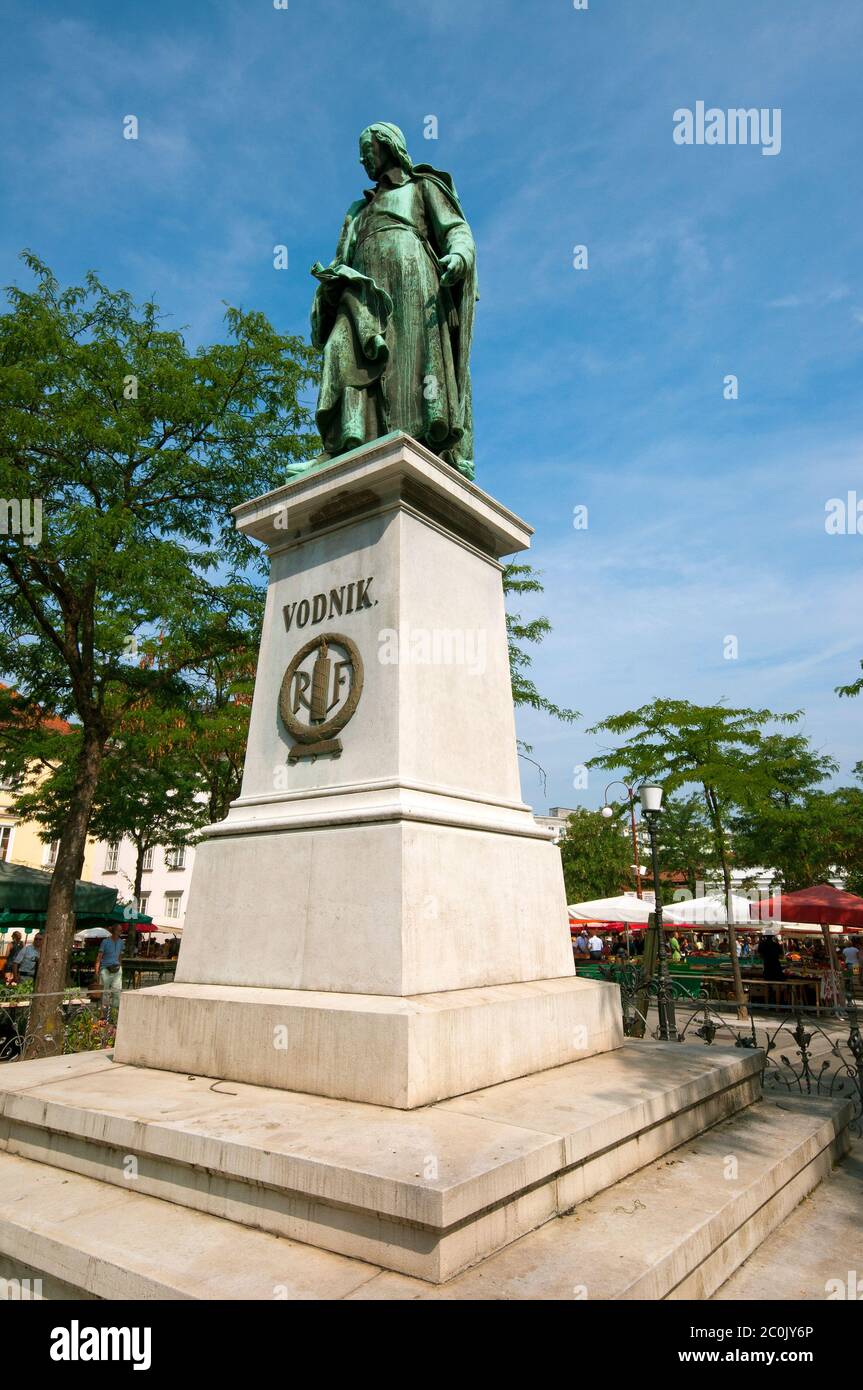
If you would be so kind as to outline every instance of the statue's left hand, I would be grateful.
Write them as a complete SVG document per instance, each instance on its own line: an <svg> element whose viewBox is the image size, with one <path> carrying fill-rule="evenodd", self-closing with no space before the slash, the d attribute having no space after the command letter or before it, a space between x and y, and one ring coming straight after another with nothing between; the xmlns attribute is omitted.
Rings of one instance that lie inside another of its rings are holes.
<svg viewBox="0 0 863 1390"><path fill-rule="evenodd" d="M442 286L450 286L463 278L466 270L466 265L462 256L457 253L452 253L442 258L441 263L443 270L441 281Z"/></svg>

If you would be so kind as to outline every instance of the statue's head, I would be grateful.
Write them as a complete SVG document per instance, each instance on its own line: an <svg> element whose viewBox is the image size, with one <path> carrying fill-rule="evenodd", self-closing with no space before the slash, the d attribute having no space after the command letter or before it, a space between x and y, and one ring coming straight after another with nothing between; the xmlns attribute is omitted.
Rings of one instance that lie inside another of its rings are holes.
<svg viewBox="0 0 863 1390"><path fill-rule="evenodd" d="M412 171L413 165L408 152L403 132L397 126L384 122L378 122L366 128L360 136L360 160L370 178L378 179L385 169L395 164L408 173Z"/></svg>

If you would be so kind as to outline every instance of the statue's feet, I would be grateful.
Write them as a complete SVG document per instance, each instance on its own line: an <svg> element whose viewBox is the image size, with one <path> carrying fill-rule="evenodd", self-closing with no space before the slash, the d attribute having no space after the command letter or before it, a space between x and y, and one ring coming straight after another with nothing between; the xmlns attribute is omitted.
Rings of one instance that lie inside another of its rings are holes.
<svg viewBox="0 0 863 1390"><path fill-rule="evenodd" d="M466 459L459 455L453 447L441 452L439 456L441 460L459 472L469 481L475 481L475 468L473 459Z"/></svg>
<svg viewBox="0 0 863 1390"><path fill-rule="evenodd" d="M331 460L331 455L324 453L310 460L302 461L289 465L286 471L288 480L291 481L303 476L323 466Z"/></svg>
<svg viewBox="0 0 863 1390"><path fill-rule="evenodd" d="M468 480L473 482L475 479L475 468L473 460L467 460L459 458L455 460L453 466Z"/></svg>

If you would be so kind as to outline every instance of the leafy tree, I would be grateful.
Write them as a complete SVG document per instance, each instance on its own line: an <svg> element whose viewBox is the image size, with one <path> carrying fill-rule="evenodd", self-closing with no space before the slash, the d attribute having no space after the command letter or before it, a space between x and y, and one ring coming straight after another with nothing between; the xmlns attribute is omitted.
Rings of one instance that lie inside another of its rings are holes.
<svg viewBox="0 0 863 1390"><path fill-rule="evenodd" d="M764 739L763 728L770 723L794 723L801 713L776 714L766 709L731 708L722 703L707 707L680 700L657 699L651 704L606 719L588 731L593 734L606 733L625 738L623 743L592 758L587 765L624 771L628 781L657 780L668 793L684 785L700 785L713 848L723 879L726 902L730 902L732 883L731 819L735 808L765 796L776 773L775 763L762 766L758 758ZM730 933L738 1007L743 1008L743 992L732 927Z"/></svg>
<svg viewBox="0 0 863 1390"><path fill-rule="evenodd" d="M206 824L224 820L232 801L240 794L265 597L264 591L252 585L235 585L235 634L241 630L244 640L213 648L187 670L191 689L182 715L163 722L158 731L160 754L185 767L189 776L196 776L206 800Z"/></svg>
<svg viewBox="0 0 863 1390"><path fill-rule="evenodd" d="M863 691L863 674L853 682L847 685L836 687L836 692L842 697L855 697ZM863 669L863 659L859 664Z"/></svg>
<svg viewBox="0 0 863 1390"><path fill-rule="evenodd" d="M581 808L570 815L565 833L560 842L567 901L574 903L617 895L633 885L632 851L628 822L624 823L622 810L618 809L616 816L606 820L599 812Z"/></svg>
<svg viewBox="0 0 863 1390"><path fill-rule="evenodd" d="M668 796L663 803L661 839L663 866L668 873L684 876L686 886L693 897L698 895L698 885L705 883L719 867L713 835L702 796L693 794L688 796ZM670 900L674 891L666 884L660 884L660 901Z"/></svg>
<svg viewBox="0 0 863 1390"><path fill-rule="evenodd" d="M637 783L652 778L663 784L666 794L684 785L700 785L714 853L723 875L726 896L731 892L732 849L729 835L733 808L765 799L783 769L778 755L761 759L765 740L762 730L770 722L796 722L801 713L777 714L768 710L734 709L722 704L704 707L684 701L659 699L634 711L610 717L593 727L589 732L628 736L621 745L595 756L587 765L624 770L628 779ZM792 781L798 772L788 766L783 774Z"/></svg>
<svg viewBox="0 0 863 1390"><path fill-rule="evenodd" d="M74 929L73 897L105 753L121 722L138 708L182 705L200 668L217 652L244 649L246 634L235 586L219 576L252 563L255 551L233 526L230 508L283 482L285 466L314 449L310 418L298 395L315 371L315 358L301 340L277 334L262 314L227 309L228 341L190 353L181 334L164 328L155 304L135 305L128 293L109 290L90 272L83 285L62 289L48 268L28 252L23 258L36 277L35 289L8 288L9 312L0 316L0 496L42 505L42 534L0 533L0 664L31 707L74 720L79 732L69 813L63 825L48 903L45 941L31 1016L32 1052L56 1051L60 1034L58 1011ZM130 659L130 644L163 633L165 655L147 666Z"/></svg>
<svg viewBox="0 0 863 1390"><path fill-rule="evenodd" d="M176 760L166 761L155 740L151 719L147 737L120 728L106 746L90 816L89 834L113 844L128 837L136 849L136 868L132 891L137 902L140 898L143 866L147 850L158 845L178 847L187 843L196 829L206 823L206 810L198 799L202 794L201 780ZM45 841L59 840L70 812L81 732L75 729L67 737L62 759L46 775L16 797L15 810L20 816L43 826ZM127 717L125 725L136 723L135 717ZM156 707L157 718L165 713Z"/></svg>
<svg viewBox="0 0 863 1390"><path fill-rule="evenodd" d="M513 700L516 707L525 706L541 711L565 722L573 722L579 718L579 712L558 706L540 693L527 672L533 660L521 643L540 643L551 629L550 621L545 617L525 620L520 614L507 611L506 618ZM503 571L504 594L542 593L543 589L540 575L529 564L512 562ZM525 751L531 751L529 745L521 744Z"/></svg>
<svg viewBox="0 0 863 1390"><path fill-rule="evenodd" d="M836 789L830 796L834 818L833 822L835 855L834 863L840 868L844 876L847 890L863 897L863 787L848 786ZM863 762L855 764L854 773L857 778L863 782Z"/></svg>
<svg viewBox="0 0 863 1390"><path fill-rule="evenodd" d="M762 740L758 755L758 767L766 782L756 786L754 795L743 795L743 808L732 820L735 851L738 862L773 868L778 874L785 889L790 891L823 880L836 862L837 848L835 831L836 811L831 795L818 790L819 785L839 767L833 759L814 750L805 736L770 735Z"/></svg>

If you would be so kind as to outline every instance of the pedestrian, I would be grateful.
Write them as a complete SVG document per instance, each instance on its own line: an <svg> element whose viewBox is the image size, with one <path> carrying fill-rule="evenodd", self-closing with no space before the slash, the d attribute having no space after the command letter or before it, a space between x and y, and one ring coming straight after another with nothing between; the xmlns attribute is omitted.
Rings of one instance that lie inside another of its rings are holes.
<svg viewBox="0 0 863 1390"><path fill-rule="evenodd" d="M575 945L577 953L584 955L588 952L588 937L582 929L576 937Z"/></svg>
<svg viewBox="0 0 863 1390"><path fill-rule="evenodd" d="M35 981L44 937L44 933L39 931L32 943L25 944L17 955L13 968L13 973L16 984L30 979Z"/></svg>
<svg viewBox="0 0 863 1390"><path fill-rule="evenodd" d="M763 935L760 940L758 947L758 954L761 958L763 965L763 978L769 980L781 980L785 978L782 966L782 949L775 936Z"/></svg>
<svg viewBox="0 0 863 1390"><path fill-rule="evenodd" d="M851 968L858 966L860 962L860 954L857 946L850 941L842 948L842 954L847 966Z"/></svg>
<svg viewBox="0 0 863 1390"><path fill-rule="evenodd" d="M95 972L101 992L100 1016L104 1019L113 1020L119 1007L119 996L122 989L122 970L121 961L124 948L124 944L120 937L120 923L113 923L111 931L111 936L102 940L96 959Z"/></svg>
<svg viewBox="0 0 863 1390"><path fill-rule="evenodd" d="M592 960L597 960L601 959L603 952L603 943L600 937L594 932L589 939L588 944L589 955Z"/></svg>
<svg viewBox="0 0 863 1390"><path fill-rule="evenodd" d="M16 977L14 968L17 960L23 947L23 939L20 931L14 931L12 935L10 947L7 954L4 969L4 975L7 983L11 983L15 981Z"/></svg>
<svg viewBox="0 0 863 1390"><path fill-rule="evenodd" d="M682 956L680 943L675 933L668 940L668 946L672 963L680 963Z"/></svg>

